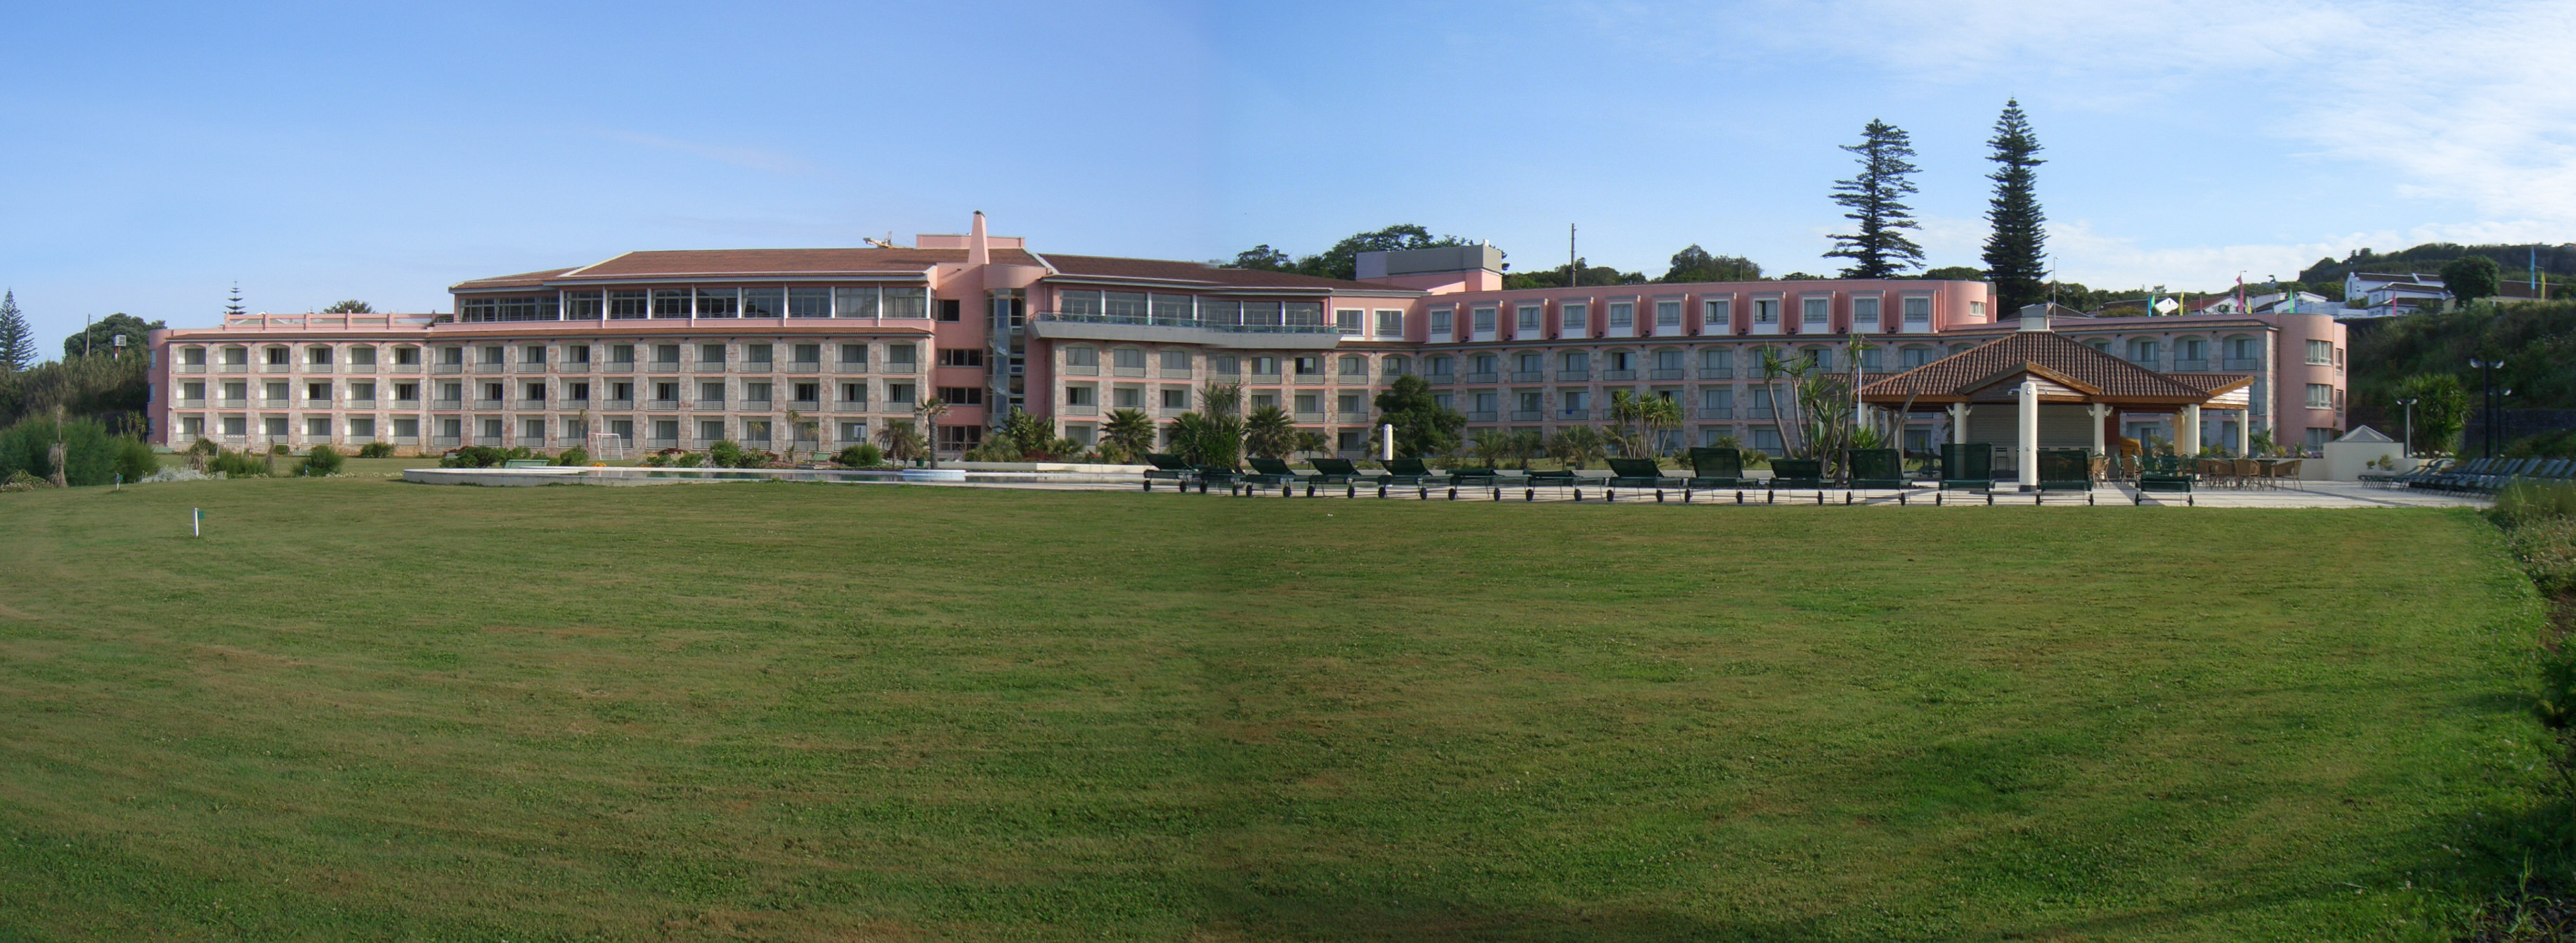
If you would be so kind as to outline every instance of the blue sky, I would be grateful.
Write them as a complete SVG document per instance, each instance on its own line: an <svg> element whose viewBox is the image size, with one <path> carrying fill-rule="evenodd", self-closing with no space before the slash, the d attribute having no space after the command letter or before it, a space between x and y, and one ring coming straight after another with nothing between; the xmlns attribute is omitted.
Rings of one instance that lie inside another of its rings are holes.
<svg viewBox="0 0 2576 943"><path fill-rule="evenodd" d="M1829 185L1852 166L1838 146L1876 117L1914 134L1930 264L1973 264L1983 232L1985 138L2004 99L2019 97L2047 148L2039 182L2060 275L2095 285L2203 287L2293 271L2320 256L2421 241L2576 240L2576 86L2553 71L2576 42L2576 5L2232 2L1375 4L469 5L12 5L0 57L0 275L48 343L113 310L184 325L212 324L234 279L253 310L300 312L353 296L398 311L446 307L445 285L466 278L584 263L633 249L854 245L863 237L958 231L976 208L1042 251L1213 259L1260 242L1310 253L1349 233L1404 220L1502 246L1524 268L1560 263L1571 221L1591 262L1657 273L1683 244L1750 256L1772 271L1828 271Z"/></svg>

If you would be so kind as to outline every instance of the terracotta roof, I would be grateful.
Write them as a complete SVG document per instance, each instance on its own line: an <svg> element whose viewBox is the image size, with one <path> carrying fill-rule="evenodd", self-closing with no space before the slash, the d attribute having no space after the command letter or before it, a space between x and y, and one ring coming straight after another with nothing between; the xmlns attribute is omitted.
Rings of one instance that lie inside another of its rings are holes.
<svg viewBox="0 0 2576 943"><path fill-rule="evenodd" d="M1321 289L1347 291L1410 292L1396 286L1259 270L1226 268L1199 262L1051 254L1045 256L1062 276L1159 281L1220 287Z"/></svg>
<svg viewBox="0 0 2576 943"><path fill-rule="evenodd" d="M1977 391L2022 372L2036 373L2100 399L2193 403L2206 401L2214 391L2136 365L2052 331L2016 331L1989 342L1864 387L1859 395L1872 402L1931 402L1963 399Z"/></svg>
<svg viewBox="0 0 2576 943"><path fill-rule="evenodd" d="M584 279L703 276L740 277L763 275L820 275L919 271L941 263L965 263L968 249L866 248L827 248L823 249L755 249L651 251L631 252L568 272L566 277ZM992 249L989 255L995 264L1037 265L1037 261L1022 249Z"/></svg>
<svg viewBox="0 0 2576 943"><path fill-rule="evenodd" d="M459 283L451 288L469 288L474 289L489 288L533 287L541 284L547 279L571 270L566 268L560 268L526 273L478 279Z"/></svg>
<svg viewBox="0 0 2576 943"><path fill-rule="evenodd" d="M2213 395L2249 385L2255 377L2247 374L2205 373L2165 373L2161 375Z"/></svg>

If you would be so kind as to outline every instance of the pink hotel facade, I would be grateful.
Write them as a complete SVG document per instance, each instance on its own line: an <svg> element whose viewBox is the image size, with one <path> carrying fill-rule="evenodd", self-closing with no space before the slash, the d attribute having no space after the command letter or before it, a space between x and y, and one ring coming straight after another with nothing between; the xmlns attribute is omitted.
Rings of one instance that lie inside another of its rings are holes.
<svg viewBox="0 0 2576 943"><path fill-rule="evenodd" d="M218 327L153 331L152 437L175 447L205 437L231 447L389 442L406 455L476 444L700 449L723 437L757 448L831 449L865 440L933 395L950 404L934 436L945 455L967 449L1014 407L1051 420L1066 436L1089 443L1112 410L1136 408L1162 422L1195 406L1208 381L1242 382L1246 408L1276 404L1350 454L1365 452L1376 392L1414 373L1476 428L1539 429L1603 422L1613 389L1680 400L1688 445L1725 435L1777 454L1779 438L1756 352L1766 346L1834 362L1852 333L1874 339L1861 368L1876 380L2009 333L1984 282L1915 280L1758 281L1502 290L1500 252L1484 246L1362 255L1358 281L1213 267L1202 263L1037 253L1018 237L989 236L978 213L968 235L920 235L912 247L634 252L585 266L471 280L452 285L453 311L442 314L228 316ZM2345 329L2325 314L2058 319L2055 330L2161 372L2251 374L2251 406L2237 415L2287 445L2319 445L2343 429ZM1909 417L1909 447L1945 440L1945 415L1927 410ZM2127 415L2112 433L2171 435L2170 417ZM2242 433L2226 415L2201 427L2205 443L2231 446Z"/></svg>

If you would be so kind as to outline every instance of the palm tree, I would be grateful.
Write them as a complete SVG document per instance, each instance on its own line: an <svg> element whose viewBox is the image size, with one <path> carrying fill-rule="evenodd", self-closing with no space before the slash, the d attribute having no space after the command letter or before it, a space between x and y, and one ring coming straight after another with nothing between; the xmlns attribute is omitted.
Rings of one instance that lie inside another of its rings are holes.
<svg viewBox="0 0 2576 943"><path fill-rule="evenodd" d="M1546 452L1545 439L1539 431L1532 429L1523 429L1512 432L1508 440L1509 454L1516 458L1519 469L1528 470L1531 459L1543 456Z"/></svg>
<svg viewBox="0 0 2576 943"><path fill-rule="evenodd" d="M911 420L893 420L877 433L877 438L886 458L898 464L918 460L927 449L927 444Z"/></svg>
<svg viewBox="0 0 2576 943"><path fill-rule="evenodd" d="M1605 438L1599 431L1589 426L1572 426L1560 430L1548 441L1547 450L1549 454L1559 459L1570 469L1583 469L1589 461L1606 457Z"/></svg>
<svg viewBox="0 0 2576 943"><path fill-rule="evenodd" d="M1180 418L1199 417L1191 433L1193 447L1199 455L1198 463L1233 468L1239 465L1244 444L1245 426L1240 411L1242 400L1242 384L1211 381L1200 392L1201 410Z"/></svg>
<svg viewBox="0 0 2576 943"><path fill-rule="evenodd" d="M922 401L917 405L914 411L921 429L926 430L935 435L937 427L936 421L948 411L948 405L941 398L933 397ZM923 451L929 467L937 468L938 457L934 439L926 437Z"/></svg>
<svg viewBox="0 0 2576 943"><path fill-rule="evenodd" d="M1310 455L1329 451L1330 443L1322 433L1312 430L1298 430L1295 439L1295 452Z"/></svg>
<svg viewBox="0 0 2576 943"><path fill-rule="evenodd" d="M1266 405L1254 408L1245 423L1245 449L1250 455L1272 459L1283 458L1295 450L1297 443L1297 431L1289 414L1276 405Z"/></svg>
<svg viewBox="0 0 2576 943"><path fill-rule="evenodd" d="M1645 440L1647 457L1659 457L1668 451L1665 445L1668 433L1679 429L1682 424L1682 411L1677 400L1666 396L1650 396L1642 399L1637 411L1637 418L1641 428L1641 437Z"/></svg>
<svg viewBox="0 0 2576 943"><path fill-rule="evenodd" d="M1102 457L1124 462L1136 461L1155 449L1156 426L1149 416L1141 410L1130 408L1112 410L1102 428Z"/></svg>
<svg viewBox="0 0 2576 943"><path fill-rule="evenodd" d="M1484 429L1478 431L1473 443L1474 454L1489 468L1501 468L1501 460L1513 453L1516 434L1499 429Z"/></svg>

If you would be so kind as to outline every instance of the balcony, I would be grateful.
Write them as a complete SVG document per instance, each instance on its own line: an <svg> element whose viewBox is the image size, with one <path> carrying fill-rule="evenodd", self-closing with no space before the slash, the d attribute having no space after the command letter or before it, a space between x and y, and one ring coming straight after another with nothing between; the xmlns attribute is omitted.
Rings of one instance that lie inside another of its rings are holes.
<svg viewBox="0 0 2576 943"><path fill-rule="evenodd" d="M1536 422L1543 421L1545 417L1545 410L1513 410L1510 415L1512 422Z"/></svg>
<svg viewBox="0 0 2576 943"><path fill-rule="evenodd" d="M248 373L248 368L247 364L237 363L227 363L219 366L218 372L231 374Z"/></svg>
<svg viewBox="0 0 2576 943"><path fill-rule="evenodd" d="M236 409L248 407L248 401L243 398L233 397L219 399L216 404L218 408L229 408Z"/></svg>
<svg viewBox="0 0 2576 943"><path fill-rule="evenodd" d="M566 374L588 374L593 372L594 364L585 360L580 362L566 362L558 365L556 372Z"/></svg>
<svg viewBox="0 0 2576 943"><path fill-rule="evenodd" d="M1275 372L1269 373L1256 373L1250 374L1248 382L1254 384L1262 384L1275 385L1283 382L1282 375Z"/></svg>
<svg viewBox="0 0 2576 943"><path fill-rule="evenodd" d="M908 361L906 362L889 362L883 372L890 374L908 375L917 373L918 361Z"/></svg>
<svg viewBox="0 0 2576 943"><path fill-rule="evenodd" d="M1083 339L1116 342L1201 344L1218 347L1280 349L1329 349L1337 346L1342 333L1336 325L1235 325L1207 323L1189 319L1138 315L1073 314L1044 312L1033 315L1026 324L1031 336L1049 339Z"/></svg>
<svg viewBox="0 0 2576 943"><path fill-rule="evenodd" d="M1591 378L1591 371L1587 369L1564 369L1557 371L1557 381L1562 382L1588 382Z"/></svg>
<svg viewBox="0 0 2576 943"><path fill-rule="evenodd" d="M1703 367L1699 372L1698 378L1705 380L1729 380L1734 378L1734 372L1731 367Z"/></svg>
<svg viewBox="0 0 2576 943"><path fill-rule="evenodd" d="M489 411L502 409L504 405L503 400L493 399L479 399L472 402L472 408L478 410Z"/></svg>
<svg viewBox="0 0 2576 943"><path fill-rule="evenodd" d="M807 413L819 411L822 405L816 400L792 400L787 403L787 408L794 411Z"/></svg>
<svg viewBox="0 0 2576 943"><path fill-rule="evenodd" d="M511 402L511 409L518 411L542 411L548 408L546 399L519 399Z"/></svg>
<svg viewBox="0 0 2576 943"><path fill-rule="evenodd" d="M1099 412L1096 404L1076 404L1061 407L1061 411L1066 415L1073 416L1097 416Z"/></svg>
<svg viewBox="0 0 2576 943"><path fill-rule="evenodd" d="M548 372L549 363L543 362L532 362L522 361L512 366L512 372L523 374L540 374Z"/></svg>
<svg viewBox="0 0 2576 943"><path fill-rule="evenodd" d="M742 403L740 408L744 411L763 412L774 410L774 401L767 397L747 397Z"/></svg>
<svg viewBox="0 0 2576 943"><path fill-rule="evenodd" d="M2179 359L2174 362L2173 372L2205 372L2209 370L2209 362L2205 359Z"/></svg>
<svg viewBox="0 0 2576 943"><path fill-rule="evenodd" d="M1498 421L1497 413L1492 411L1474 411L1467 414L1469 423L1493 423Z"/></svg>
<svg viewBox="0 0 2576 943"><path fill-rule="evenodd" d="M487 362L474 365L472 372L479 374L497 374L506 372L508 365L497 362Z"/></svg>
<svg viewBox="0 0 2576 943"><path fill-rule="evenodd" d="M441 411L456 411L463 409L463 401L456 399L440 399L432 401L431 409Z"/></svg>
<svg viewBox="0 0 2576 943"><path fill-rule="evenodd" d="M276 409L285 409L292 406L292 401L286 398L278 397L263 398L260 404L263 408Z"/></svg>
<svg viewBox="0 0 2576 943"><path fill-rule="evenodd" d="M420 400L416 398L410 399L396 399L391 401L392 408L399 409L418 410L422 404Z"/></svg>
<svg viewBox="0 0 2576 943"><path fill-rule="evenodd" d="M1456 384L1456 375L1448 373L1425 374L1425 381L1428 385L1439 386L1448 386Z"/></svg>
<svg viewBox="0 0 2576 943"><path fill-rule="evenodd" d="M342 368L342 373L371 375L378 372L378 366L373 363L349 363Z"/></svg>
<svg viewBox="0 0 2576 943"><path fill-rule="evenodd" d="M1298 423L1317 424L1324 422L1325 414L1317 411L1297 411L1292 414L1293 421Z"/></svg>
<svg viewBox="0 0 2576 943"><path fill-rule="evenodd" d="M869 372L869 364L864 361L843 361L835 364L835 372L845 374L864 374Z"/></svg>
<svg viewBox="0 0 2576 943"><path fill-rule="evenodd" d="M350 409L372 409L376 407L378 401L373 398L359 398L353 397L347 404Z"/></svg>
<svg viewBox="0 0 2576 943"><path fill-rule="evenodd" d="M433 447L457 447L460 443L460 436L432 436L429 443Z"/></svg>
<svg viewBox="0 0 2576 943"><path fill-rule="evenodd" d="M1360 412L1336 412L1334 416L1334 422L1338 424L1365 424L1369 422L1369 414Z"/></svg>
<svg viewBox="0 0 2576 943"><path fill-rule="evenodd" d="M1547 376L1543 369L1539 371L1515 371L1511 373L1511 382L1518 383L1532 383L1543 382Z"/></svg>
<svg viewBox="0 0 2576 943"><path fill-rule="evenodd" d="M798 360L790 362L789 366L790 372L817 374L822 371L822 363L818 360Z"/></svg>
<svg viewBox="0 0 2576 943"><path fill-rule="evenodd" d="M610 411L632 411L635 407L635 401L628 399L612 399L603 401L601 408Z"/></svg>
<svg viewBox="0 0 2576 943"><path fill-rule="evenodd" d="M656 361L648 365L648 372L661 373L675 373L680 371L680 364L675 361Z"/></svg>
<svg viewBox="0 0 2576 943"><path fill-rule="evenodd" d="M1463 382L1467 384L1493 384L1498 382L1498 374L1493 372L1472 372L1464 375Z"/></svg>
<svg viewBox="0 0 2576 943"><path fill-rule="evenodd" d="M778 372L774 361L760 360L762 361L746 361L742 368L742 372L751 373L768 374Z"/></svg>
<svg viewBox="0 0 2576 943"><path fill-rule="evenodd" d="M2258 358L2226 358L2221 361L2223 371L2261 371L2263 362Z"/></svg>
<svg viewBox="0 0 2576 943"><path fill-rule="evenodd" d="M464 368L462 364L450 363L442 363L435 366L432 372L436 374L451 375L464 373Z"/></svg>
<svg viewBox="0 0 2576 943"><path fill-rule="evenodd" d="M292 371L292 365L284 363L271 363L262 365L260 372L270 374L284 374Z"/></svg>
<svg viewBox="0 0 2576 943"><path fill-rule="evenodd" d="M722 411L725 407L725 401L721 399L701 399L695 402L695 409L701 411Z"/></svg>
<svg viewBox="0 0 2576 943"><path fill-rule="evenodd" d="M1604 382L1617 381L1633 381L1637 379L1637 372L1632 369L1611 369L1602 371L1601 378Z"/></svg>
<svg viewBox="0 0 2576 943"><path fill-rule="evenodd" d="M644 440L645 447L656 451L664 449L678 448L680 440L675 437L656 437Z"/></svg>
<svg viewBox="0 0 2576 943"><path fill-rule="evenodd" d="M681 401L674 399L656 399L648 402L646 408L657 411L672 411L680 409L682 405Z"/></svg>
<svg viewBox="0 0 2576 943"><path fill-rule="evenodd" d="M308 361L304 366L304 372L310 374L329 374L334 372L334 365L327 362L316 363Z"/></svg>
<svg viewBox="0 0 2576 943"><path fill-rule="evenodd" d="M1591 410L1582 408L1561 408L1556 415L1557 420L1561 422L1577 422L1588 421L1593 418Z"/></svg>
<svg viewBox="0 0 2576 943"><path fill-rule="evenodd" d="M1754 420L1772 420L1776 418L1776 410L1770 407L1756 406L1748 409L1746 418Z"/></svg>
<svg viewBox="0 0 2576 943"><path fill-rule="evenodd" d="M611 361L600 365L598 369L603 373L633 373L637 368L637 363L631 360L626 361Z"/></svg>
<svg viewBox="0 0 2576 943"><path fill-rule="evenodd" d="M1650 372L1650 380L1661 381L1681 380L1686 378L1686 370L1679 368L1656 368Z"/></svg>
<svg viewBox="0 0 2576 943"><path fill-rule="evenodd" d="M1721 420L1732 419L1734 411L1730 405L1725 407L1701 407L1698 411L1698 418L1705 420Z"/></svg>
<svg viewBox="0 0 2576 943"><path fill-rule="evenodd" d="M176 366L176 372L184 374L202 374L207 372L207 365L202 363L188 364L183 363Z"/></svg>
<svg viewBox="0 0 2576 943"><path fill-rule="evenodd" d="M196 398L181 398L175 401L174 406L177 408L203 408L205 405L205 400L201 397Z"/></svg>
<svg viewBox="0 0 2576 943"><path fill-rule="evenodd" d="M851 401L844 400L834 403L835 412L850 413L866 412L868 408L867 402L863 400Z"/></svg>

